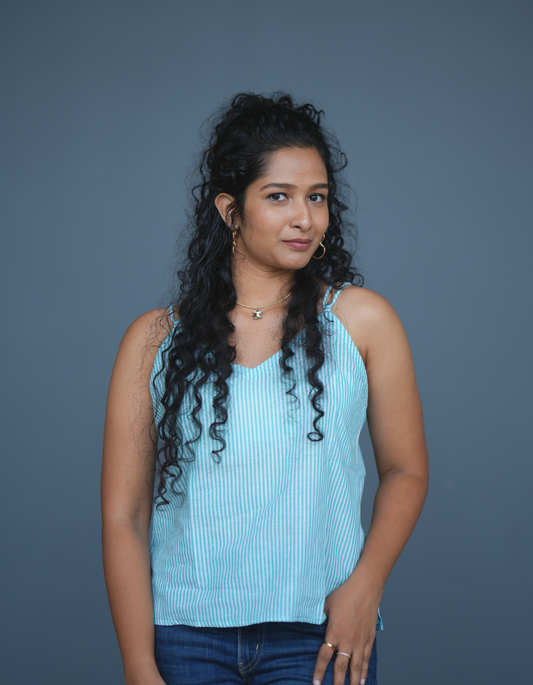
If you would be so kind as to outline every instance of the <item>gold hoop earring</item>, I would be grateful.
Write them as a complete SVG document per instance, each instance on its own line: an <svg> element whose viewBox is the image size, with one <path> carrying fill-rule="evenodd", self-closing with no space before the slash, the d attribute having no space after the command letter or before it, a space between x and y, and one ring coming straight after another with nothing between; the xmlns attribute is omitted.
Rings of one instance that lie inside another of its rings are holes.
<svg viewBox="0 0 533 685"><path fill-rule="evenodd" d="M326 249L323 243L323 241L325 237L326 234L324 234L319 245L319 247L321 247L323 248L323 252L321 256L319 257L315 257L313 254L313 258L318 260L323 258L326 252Z"/></svg>

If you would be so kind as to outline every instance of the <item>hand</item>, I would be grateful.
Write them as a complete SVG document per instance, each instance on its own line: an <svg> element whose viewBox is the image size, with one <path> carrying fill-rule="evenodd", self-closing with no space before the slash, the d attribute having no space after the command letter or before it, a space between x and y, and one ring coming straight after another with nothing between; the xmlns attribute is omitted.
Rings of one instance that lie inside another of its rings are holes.
<svg viewBox="0 0 533 685"><path fill-rule="evenodd" d="M143 677L144 676L137 675L134 679L130 679L126 681L127 685L165 685L164 681L160 675L154 675L147 678Z"/></svg>
<svg viewBox="0 0 533 685"><path fill-rule="evenodd" d="M343 652L352 658L339 654L335 657L333 685L344 685L348 667L350 671L350 685L364 685L368 670L368 665L375 636L380 593L362 583L358 583L354 574L326 598L324 610L329 619L324 641L336 646L338 652ZM321 685L328 664L334 655L334 650L323 643L319 651L313 677L313 685Z"/></svg>
<svg viewBox="0 0 533 685"><path fill-rule="evenodd" d="M165 685L164 679L160 675L154 660L153 664L148 664L141 666L137 666L128 670L130 671L125 673L125 681L126 685Z"/></svg>

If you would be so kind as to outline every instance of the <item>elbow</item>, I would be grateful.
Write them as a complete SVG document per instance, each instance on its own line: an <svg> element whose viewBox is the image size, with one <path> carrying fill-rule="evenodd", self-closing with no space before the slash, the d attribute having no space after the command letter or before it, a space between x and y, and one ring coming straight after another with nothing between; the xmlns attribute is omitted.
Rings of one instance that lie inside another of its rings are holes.
<svg viewBox="0 0 533 685"><path fill-rule="evenodd" d="M427 495L429 484L429 476L428 471L427 466L416 469L395 468L379 475L380 486L393 482L397 483L401 482L404 490L410 498L418 500L423 504Z"/></svg>
<svg viewBox="0 0 533 685"><path fill-rule="evenodd" d="M144 509L132 508L125 509L121 508L103 507L102 512L102 524L103 536L120 536L132 534L136 535L147 536L149 529L151 516L151 512Z"/></svg>

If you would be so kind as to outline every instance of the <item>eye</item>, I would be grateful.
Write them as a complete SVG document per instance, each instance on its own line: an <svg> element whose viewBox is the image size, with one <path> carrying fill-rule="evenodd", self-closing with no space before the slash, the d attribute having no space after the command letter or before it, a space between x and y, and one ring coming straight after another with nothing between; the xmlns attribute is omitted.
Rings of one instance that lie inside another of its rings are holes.
<svg viewBox="0 0 533 685"><path fill-rule="evenodd" d="M322 202L325 200L325 196L322 194L314 193L308 197L314 203Z"/></svg>
<svg viewBox="0 0 533 685"><path fill-rule="evenodd" d="M282 200L287 198L286 194L280 192L274 193L273 193L267 196L277 202L281 201Z"/></svg>

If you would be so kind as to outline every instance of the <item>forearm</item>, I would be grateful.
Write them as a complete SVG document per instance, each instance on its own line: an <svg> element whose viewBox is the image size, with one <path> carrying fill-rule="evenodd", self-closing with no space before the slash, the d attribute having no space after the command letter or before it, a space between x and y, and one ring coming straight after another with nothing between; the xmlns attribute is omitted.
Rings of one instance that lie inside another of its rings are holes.
<svg viewBox="0 0 533 685"><path fill-rule="evenodd" d="M103 537L104 570L111 611L123 660L125 680L128 685L139 682L148 683L162 683L154 660L154 624L151 588L148 534L130 522L104 520Z"/></svg>
<svg viewBox="0 0 533 685"><path fill-rule="evenodd" d="M359 561L351 577L357 583L363 582L371 587L380 599L385 583L392 569L411 534L422 510L427 490L427 475L400 471L392 471L381 478L374 502L372 520Z"/></svg>

